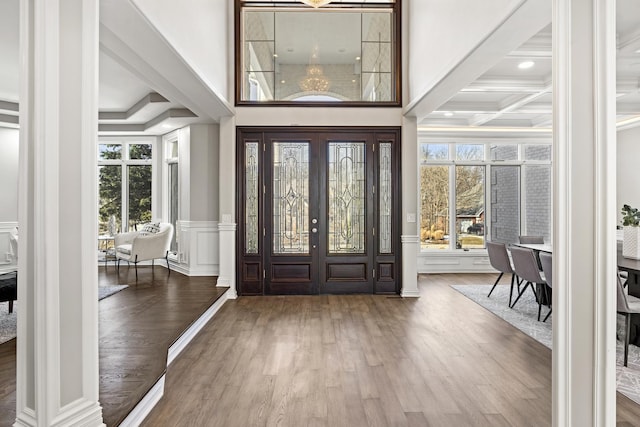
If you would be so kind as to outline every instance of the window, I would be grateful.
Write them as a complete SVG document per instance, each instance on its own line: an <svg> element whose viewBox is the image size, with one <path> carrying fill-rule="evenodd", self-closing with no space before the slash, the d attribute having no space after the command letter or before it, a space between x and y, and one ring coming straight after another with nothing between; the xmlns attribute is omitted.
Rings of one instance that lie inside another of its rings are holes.
<svg viewBox="0 0 640 427"><path fill-rule="evenodd" d="M152 217L151 205L152 197L152 165L153 143L148 140L131 142L126 141L108 142L100 141L98 151L98 197L99 201L98 214L99 235L111 235L118 232L133 230L140 224L150 222Z"/></svg>
<svg viewBox="0 0 640 427"><path fill-rule="evenodd" d="M177 231L177 222L179 218L179 199L178 148L178 140L169 140L167 143L167 174L168 180L167 184L168 190L167 194L168 216L168 220L174 227L175 232L174 232L170 247L170 251L176 254L178 249L176 237Z"/></svg>
<svg viewBox="0 0 640 427"><path fill-rule="evenodd" d="M236 29L238 42L236 61L236 98L238 104L277 103L281 104L302 103L340 104L347 103L400 105L400 78L400 23L399 4L392 0L378 0L373 2L329 4L319 9L310 8L297 2L242 1L236 12L240 26Z"/></svg>
<svg viewBox="0 0 640 427"><path fill-rule="evenodd" d="M511 144L436 142L424 142L420 143L420 230L421 250L426 251L437 249L466 250L481 249L485 247L485 237L489 236L490 240L509 243L517 241L519 235L540 235L549 240L551 227L551 146L545 143L527 144Z"/></svg>

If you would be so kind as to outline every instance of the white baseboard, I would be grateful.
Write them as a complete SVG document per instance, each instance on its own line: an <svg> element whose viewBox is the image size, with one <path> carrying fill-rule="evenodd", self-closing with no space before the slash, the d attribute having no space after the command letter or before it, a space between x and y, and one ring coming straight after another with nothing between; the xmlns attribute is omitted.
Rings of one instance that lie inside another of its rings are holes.
<svg viewBox="0 0 640 427"><path fill-rule="evenodd" d="M213 303L169 348L167 358L167 366L168 368L171 364L191 341L195 337L208 321L212 319L217 312L228 299L227 292L225 293ZM134 427L140 425L149 414L162 397L164 393L165 375L162 376L143 398L134 408L120 425L123 427Z"/></svg>
<svg viewBox="0 0 640 427"><path fill-rule="evenodd" d="M133 409L120 425L122 427L136 427L140 425L149 414L162 397L164 393L165 375L162 376L137 405Z"/></svg>
<svg viewBox="0 0 640 427"><path fill-rule="evenodd" d="M200 331L213 317L227 300L227 291L222 296L215 301L213 305L188 328L169 348L167 360L167 366L169 366Z"/></svg>

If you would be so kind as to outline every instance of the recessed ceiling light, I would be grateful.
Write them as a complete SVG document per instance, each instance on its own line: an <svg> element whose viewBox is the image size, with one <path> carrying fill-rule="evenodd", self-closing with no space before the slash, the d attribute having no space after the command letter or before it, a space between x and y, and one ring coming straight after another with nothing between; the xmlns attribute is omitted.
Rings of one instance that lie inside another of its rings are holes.
<svg viewBox="0 0 640 427"><path fill-rule="evenodd" d="M523 61L518 64L518 68L521 69L528 69L534 66L535 63L532 61Z"/></svg>
<svg viewBox="0 0 640 427"><path fill-rule="evenodd" d="M276 58L278 57L278 54L273 54L273 57Z"/></svg>
<svg viewBox="0 0 640 427"><path fill-rule="evenodd" d="M281 80L280 82L281 84L285 84L287 82L285 80Z"/></svg>
<svg viewBox="0 0 640 427"><path fill-rule="evenodd" d="M356 83L356 80L354 79L353 78L352 83Z"/></svg>
<svg viewBox="0 0 640 427"><path fill-rule="evenodd" d="M359 56L358 56L354 59L357 61L358 61L362 58Z"/></svg>
<svg viewBox="0 0 640 427"><path fill-rule="evenodd" d="M450 117L454 115L454 113L453 112L447 111L443 113L445 115L443 116Z"/></svg>

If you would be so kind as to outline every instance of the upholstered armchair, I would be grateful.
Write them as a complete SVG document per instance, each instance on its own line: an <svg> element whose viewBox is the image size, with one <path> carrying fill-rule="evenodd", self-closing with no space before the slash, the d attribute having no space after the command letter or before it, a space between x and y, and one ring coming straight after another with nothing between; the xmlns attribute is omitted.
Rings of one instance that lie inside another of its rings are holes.
<svg viewBox="0 0 640 427"><path fill-rule="evenodd" d="M170 268L168 258L168 254L174 230L172 224L168 223L146 224L141 231L137 231L117 234L114 236L116 256L118 269L121 260L134 263L136 267L136 276L137 274L137 263L143 261L151 260L153 266L153 261L158 258L165 258L170 275Z"/></svg>

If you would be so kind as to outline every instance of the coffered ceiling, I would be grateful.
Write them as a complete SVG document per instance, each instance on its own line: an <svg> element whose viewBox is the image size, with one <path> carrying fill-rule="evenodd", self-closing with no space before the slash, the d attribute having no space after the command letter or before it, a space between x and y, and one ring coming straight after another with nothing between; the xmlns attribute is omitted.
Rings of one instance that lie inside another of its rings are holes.
<svg viewBox="0 0 640 427"><path fill-rule="evenodd" d="M550 128L552 123L552 110L551 61L552 41L551 26L549 25L517 49L511 52L474 81L464 87L434 111L419 120L419 124L423 126L470 127ZM617 115L618 129L622 129L640 124L640 3L636 0L617 0Z"/></svg>

